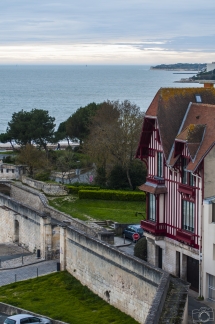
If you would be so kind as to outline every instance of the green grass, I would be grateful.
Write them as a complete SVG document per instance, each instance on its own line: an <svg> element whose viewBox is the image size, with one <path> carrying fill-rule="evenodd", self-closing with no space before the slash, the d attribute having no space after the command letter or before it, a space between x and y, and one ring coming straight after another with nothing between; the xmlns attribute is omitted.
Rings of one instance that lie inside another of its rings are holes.
<svg viewBox="0 0 215 324"><path fill-rule="evenodd" d="M58 320L73 324L90 324L106 324L110 323L119 324L133 324L137 323L134 319L110 305L93 293L85 286L84 286L67 272L60 272L12 284L6 286L0 287L0 301L9 304Z"/></svg>
<svg viewBox="0 0 215 324"><path fill-rule="evenodd" d="M110 220L115 221L121 223L138 223L145 218L145 202L114 201L102 200L98 200L80 199L70 195L65 197L57 198L49 200L50 205L55 208L65 213L70 215L75 218L79 218L79 219L84 221L89 220L92 218L98 220ZM143 215L139 214L136 217L136 212L143 213Z"/></svg>

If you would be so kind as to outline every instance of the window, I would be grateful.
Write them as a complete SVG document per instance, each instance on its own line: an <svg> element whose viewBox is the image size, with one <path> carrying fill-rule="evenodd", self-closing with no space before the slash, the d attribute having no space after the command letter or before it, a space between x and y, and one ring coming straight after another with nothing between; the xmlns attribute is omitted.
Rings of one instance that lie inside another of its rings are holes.
<svg viewBox="0 0 215 324"><path fill-rule="evenodd" d="M197 94L195 96L197 104L198 103L202 103L202 100L201 95Z"/></svg>
<svg viewBox="0 0 215 324"><path fill-rule="evenodd" d="M158 177L162 177L163 175L163 154L162 152L158 152L157 155L157 175Z"/></svg>
<svg viewBox="0 0 215 324"><path fill-rule="evenodd" d="M215 205L213 202L212 205L212 222L215 223Z"/></svg>
<svg viewBox="0 0 215 324"><path fill-rule="evenodd" d="M148 208L148 219L155 222L156 220L156 203L155 196L153 194L149 194L149 198L148 203L149 201Z"/></svg>
<svg viewBox="0 0 215 324"><path fill-rule="evenodd" d="M3 169L1 169L1 173L3 173Z"/></svg>
<svg viewBox="0 0 215 324"><path fill-rule="evenodd" d="M194 232L194 203L184 200L182 202L182 228L188 231Z"/></svg>
<svg viewBox="0 0 215 324"><path fill-rule="evenodd" d="M187 163L188 165L188 160L186 158L182 157L182 183L185 184L189 185L190 186L194 186L194 177L191 173L191 172L186 171Z"/></svg>
<svg viewBox="0 0 215 324"><path fill-rule="evenodd" d="M209 274L208 277L208 298L213 301L215 301L215 277Z"/></svg>

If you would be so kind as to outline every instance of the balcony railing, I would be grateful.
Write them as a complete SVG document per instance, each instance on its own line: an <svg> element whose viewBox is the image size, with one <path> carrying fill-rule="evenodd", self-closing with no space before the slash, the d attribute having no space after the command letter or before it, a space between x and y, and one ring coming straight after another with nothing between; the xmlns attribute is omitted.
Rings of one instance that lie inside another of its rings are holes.
<svg viewBox="0 0 215 324"><path fill-rule="evenodd" d="M155 235L164 236L166 233L166 225L165 223L161 223L157 224L148 220L144 221L143 219L141 222L141 227L145 230Z"/></svg>
<svg viewBox="0 0 215 324"><path fill-rule="evenodd" d="M146 180L146 182L150 182L157 185L165 185L165 180L163 178L155 177L147 177Z"/></svg>
<svg viewBox="0 0 215 324"><path fill-rule="evenodd" d="M193 196L194 198L195 194L195 188L184 184L179 184L178 191L181 193L187 194Z"/></svg>
<svg viewBox="0 0 215 324"><path fill-rule="evenodd" d="M190 245L193 245L195 243L195 239L194 234L190 232L191 233L178 229L177 228L176 235L176 239L180 241L182 241Z"/></svg>

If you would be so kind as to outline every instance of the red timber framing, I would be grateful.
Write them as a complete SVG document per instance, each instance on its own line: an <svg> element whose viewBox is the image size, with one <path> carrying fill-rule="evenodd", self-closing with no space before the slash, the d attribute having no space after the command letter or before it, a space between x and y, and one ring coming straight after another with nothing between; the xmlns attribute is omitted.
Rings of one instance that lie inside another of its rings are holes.
<svg viewBox="0 0 215 324"><path fill-rule="evenodd" d="M178 158L175 168L166 167L165 157L163 157L163 173L162 177L157 177L158 159L158 153L163 151L162 145L156 120L150 120L150 122L146 119L143 128L146 131L141 135L140 147L143 147L139 152L139 158L142 160L147 158L148 170L148 175L145 184L139 188L147 192L146 199L146 207L147 219L141 221L141 227L146 231L156 236L165 236L193 247L199 250L199 224L198 220L200 211L199 207L202 194L200 186L201 178L201 170L198 170L198 176L193 176L193 182L183 183L183 175L186 170L183 165L182 159L190 158L189 153L185 145L178 146L176 151L180 153L181 157ZM156 205L155 210L156 215L154 220L150 219L149 214L149 197L154 193ZM185 206L192 206L192 215L189 211L186 212ZM159 194L157 193L161 187L166 188L166 192L161 190ZM143 139L143 136L147 136L147 140ZM189 178L191 175L189 172L188 174Z"/></svg>

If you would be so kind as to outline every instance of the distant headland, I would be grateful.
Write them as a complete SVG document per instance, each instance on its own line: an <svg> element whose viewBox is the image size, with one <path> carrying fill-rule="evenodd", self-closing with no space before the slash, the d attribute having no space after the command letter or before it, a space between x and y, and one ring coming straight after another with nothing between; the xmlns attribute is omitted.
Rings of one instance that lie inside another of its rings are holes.
<svg viewBox="0 0 215 324"><path fill-rule="evenodd" d="M207 64L205 63L178 63L174 64L162 64L150 67L151 70L159 70L176 71L202 71L206 69Z"/></svg>

